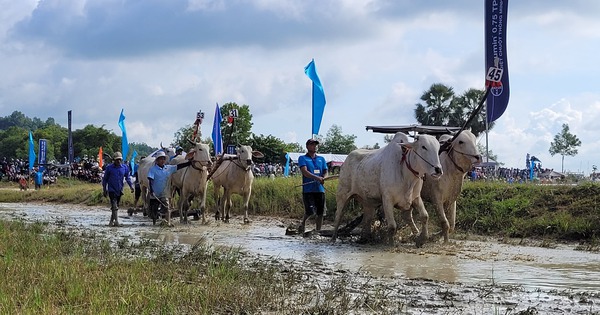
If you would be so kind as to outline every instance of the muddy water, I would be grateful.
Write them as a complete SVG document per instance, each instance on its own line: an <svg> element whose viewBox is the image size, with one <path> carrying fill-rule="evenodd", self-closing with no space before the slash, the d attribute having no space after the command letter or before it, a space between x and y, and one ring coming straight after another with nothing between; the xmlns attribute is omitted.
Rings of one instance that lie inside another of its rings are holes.
<svg viewBox="0 0 600 315"><path fill-rule="evenodd" d="M548 248L502 244L497 241L465 241L453 240L450 245L430 244L421 249L415 249L412 244L402 244L393 249L386 246L360 245L352 241L344 240L332 244L328 238L318 237L286 236L285 231L288 225L296 223L272 218L254 218L251 224L243 225L241 217L234 217L229 225L212 221L206 225L195 222L189 225L181 225L178 219L174 219L175 227L167 228L152 226L151 221L141 215L121 216L119 221L124 227L112 228L107 226L110 214L104 207L93 207L47 204L0 204L0 218L20 218L30 221L40 220L83 229L93 229L108 235L123 236L134 238L153 238L168 243L193 245L203 238L214 244L233 246L258 255L293 260L300 264L307 263L337 269L365 272L376 277L391 277L409 279L428 279L453 283L476 284L485 283L518 285L530 290L571 290L600 291L600 253L577 251L571 246L561 245L555 248Z"/></svg>

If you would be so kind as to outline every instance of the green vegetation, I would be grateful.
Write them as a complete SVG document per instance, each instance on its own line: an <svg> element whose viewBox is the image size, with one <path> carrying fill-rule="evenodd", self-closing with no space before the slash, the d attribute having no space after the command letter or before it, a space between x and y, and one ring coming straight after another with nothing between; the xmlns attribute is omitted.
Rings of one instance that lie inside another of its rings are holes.
<svg viewBox="0 0 600 315"><path fill-rule="evenodd" d="M467 182L457 203L457 232L514 237L541 237L567 241L578 240L594 240L600 236L600 184L588 183L576 185L540 185L479 182ZM304 212L301 197L300 176L292 178L256 178L253 187L253 193L250 203L251 215L280 216L300 219ZM19 191L15 183L2 183L3 192L0 196L0 202L21 202L30 201L68 203L80 203L88 205L96 205L107 204L107 200L102 197L100 185L85 183L76 180L60 179L58 184L38 190ZM326 181L327 220L333 221L336 207L335 196L337 180ZM360 208L351 203L344 215L344 219L348 221L360 215ZM437 215L431 205L426 205L429 213L433 231L437 230ZM211 182L209 182L207 204L211 213L215 204ZM133 195L126 191L121 203L123 208L133 206ZM241 197L234 195L234 213L240 213Z"/></svg>
<svg viewBox="0 0 600 315"><path fill-rule="evenodd" d="M267 261L249 257L235 249L213 248L201 240L190 249L165 246L147 240L136 243L123 239L112 243L108 238L88 232L51 230L43 223L26 224L18 221L0 221L0 294L0 313L5 314L256 314L260 313L279 314L345 314L356 310L392 314L404 306L396 300L385 298L393 290L386 288L373 290L370 283L362 284L345 273L330 276L330 281L318 280L299 266L273 259ZM355 292L347 289L348 285L360 288Z"/></svg>

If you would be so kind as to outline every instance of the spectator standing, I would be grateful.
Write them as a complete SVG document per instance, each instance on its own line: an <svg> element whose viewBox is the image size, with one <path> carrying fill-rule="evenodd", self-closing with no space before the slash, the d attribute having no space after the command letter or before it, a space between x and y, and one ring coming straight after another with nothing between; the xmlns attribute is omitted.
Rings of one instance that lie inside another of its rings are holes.
<svg viewBox="0 0 600 315"><path fill-rule="evenodd" d="M111 206L111 217L109 222L109 226L119 226L118 219L118 211L121 197L123 194L123 188L124 186L123 179L125 179L130 188L131 192L134 193L134 189L129 174L129 169L126 165L122 164L123 159L121 152L115 152L113 156L113 163L107 166L102 179L103 194L105 198L108 194Z"/></svg>

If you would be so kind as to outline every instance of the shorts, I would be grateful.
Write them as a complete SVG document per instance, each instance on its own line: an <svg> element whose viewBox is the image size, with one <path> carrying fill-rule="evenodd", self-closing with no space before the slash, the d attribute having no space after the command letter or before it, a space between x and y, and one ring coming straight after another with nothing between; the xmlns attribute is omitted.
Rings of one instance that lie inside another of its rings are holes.
<svg viewBox="0 0 600 315"><path fill-rule="evenodd" d="M309 216L315 214L319 216L324 216L325 212L325 193L319 192L312 192L308 193L303 193L303 201L305 209L305 215Z"/></svg>

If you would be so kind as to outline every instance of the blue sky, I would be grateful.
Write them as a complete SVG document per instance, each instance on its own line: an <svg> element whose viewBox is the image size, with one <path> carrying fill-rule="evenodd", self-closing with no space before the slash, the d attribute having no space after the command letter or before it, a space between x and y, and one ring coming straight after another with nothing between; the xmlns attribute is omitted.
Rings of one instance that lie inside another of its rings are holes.
<svg viewBox="0 0 600 315"><path fill-rule="evenodd" d="M484 88L483 1L349 0L330 1L262 0L251 1L231 0L144 0L54 0L50 1L0 0L0 107L1 117L18 110L30 117L53 117L65 127L67 123L67 111L72 109L75 129L91 124L105 127L119 134L118 119L121 108L125 110L129 141L159 146L160 141L168 144L179 127L193 123L197 110L207 112L202 131L204 137L210 135L215 104L233 102L250 105L256 134L273 135L287 142L303 143L311 135L310 81L302 70L313 57L328 99L320 132L324 136L333 124L341 126L343 133L356 135L358 147L383 142L383 135L364 130L366 125L395 125L415 123L414 110L421 94L434 83L448 84L459 94L470 88ZM600 165L600 143L598 139L600 104L597 75L600 71L596 56L600 48L600 1L572 1L510 0L508 11L507 44L511 89L510 104L489 135L489 147L506 166L523 168L526 153L537 156L545 167L561 170L561 157L548 154L551 141L565 122L582 143L577 157L565 157L565 170L589 174L593 165Z"/></svg>

